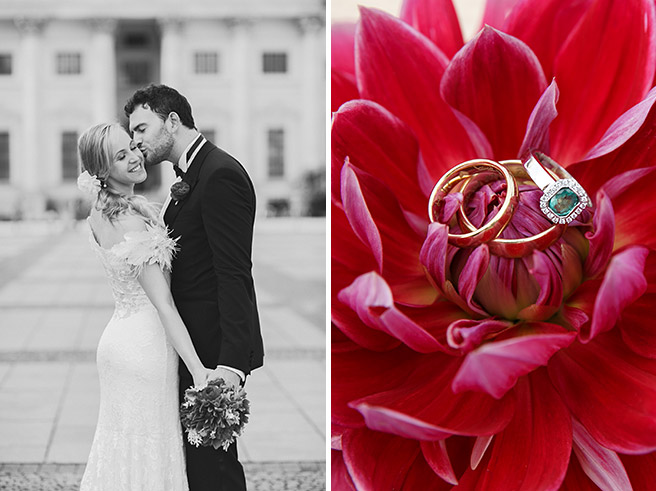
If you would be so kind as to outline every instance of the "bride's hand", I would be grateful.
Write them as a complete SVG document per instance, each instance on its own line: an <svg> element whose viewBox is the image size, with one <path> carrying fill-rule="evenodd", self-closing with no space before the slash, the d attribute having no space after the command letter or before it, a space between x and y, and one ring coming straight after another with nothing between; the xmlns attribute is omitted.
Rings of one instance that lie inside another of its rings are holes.
<svg viewBox="0 0 656 491"><path fill-rule="evenodd" d="M192 374L193 381L195 387L201 387L201 388L206 386L209 378L209 376L213 371L204 367L199 371Z"/></svg>

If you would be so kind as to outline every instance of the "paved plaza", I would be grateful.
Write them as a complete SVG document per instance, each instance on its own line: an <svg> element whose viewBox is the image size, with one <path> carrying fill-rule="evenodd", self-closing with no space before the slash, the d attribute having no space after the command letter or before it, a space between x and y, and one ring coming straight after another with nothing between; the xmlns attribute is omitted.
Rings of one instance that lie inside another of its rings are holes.
<svg viewBox="0 0 656 491"><path fill-rule="evenodd" d="M103 329L112 314L113 301L100 264L89 245L86 223L0 223L0 489L21 491L46 489L77 490L94 433L99 401L98 379L95 364L95 348ZM246 387L251 404L251 417L238 446L251 490L325 490L326 421L325 378L325 219L264 219L257 223L254 244L254 272L266 351L265 366L250 377Z"/></svg>

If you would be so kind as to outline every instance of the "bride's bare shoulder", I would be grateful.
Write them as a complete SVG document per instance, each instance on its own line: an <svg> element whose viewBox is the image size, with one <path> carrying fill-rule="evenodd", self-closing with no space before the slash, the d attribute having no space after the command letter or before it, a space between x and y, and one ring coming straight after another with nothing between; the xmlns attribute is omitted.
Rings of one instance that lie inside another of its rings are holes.
<svg viewBox="0 0 656 491"><path fill-rule="evenodd" d="M146 221L140 215L134 214L122 214L111 221L95 210L92 211L88 219L89 224L96 239L100 246L104 248L110 248L116 244L125 240L125 235L130 232L136 232L146 230Z"/></svg>

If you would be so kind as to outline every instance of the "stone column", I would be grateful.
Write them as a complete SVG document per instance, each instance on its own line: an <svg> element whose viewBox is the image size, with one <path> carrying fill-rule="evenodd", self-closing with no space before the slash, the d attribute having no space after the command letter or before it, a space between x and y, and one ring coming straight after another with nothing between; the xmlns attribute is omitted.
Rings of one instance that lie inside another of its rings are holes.
<svg viewBox="0 0 656 491"><path fill-rule="evenodd" d="M181 49L181 32L184 21L177 19L172 19L168 18L159 20L161 32L161 55L160 59L161 71L161 83L172 87L184 93L184 89L180 87L180 73L186 68L181 64L183 63Z"/></svg>
<svg viewBox="0 0 656 491"><path fill-rule="evenodd" d="M41 88L39 82L42 78L41 70L42 62L42 32L45 25L45 20L32 18L18 18L14 20L21 36L20 59L20 74L22 90L22 138L19 142L21 159L19 185L23 192L23 201L22 207L25 218L38 216L45 208L45 197L41 194L43 176L48 174L38 167L50 161L41 158L41 150L45 139L40 122L42 118L40 99Z"/></svg>
<svg viewBox="0 0 656 491"><path fill-rule="evenodd" d="M321 168L325 168L325 108L325 84L323 76L325 64L325 42L323 34L324 19L320 17L315 16L298 19L298 25L302 38L302 57L300 62L301 98L302 104L300 117L301 121L300 136L301 145L300 152L299 168L289 169L291 182L297 182L306 171L315 171ZM294 215L300 213L302 204L297 199L293 199L292 207Z"/></svg>
<svg viewBox="0 0 656 491"><path fill-rule="evenodd" d="M93 108L92 114L94 124L113 121L118 119L117 108L117 84L116 61L115 39L114 35L117 23L116 19L91 19L90 24L93 31L92 38L92 54L93 58L90 62L93 81L93 98L92 102Z"/></svg>
<svg viewBox="0 0 656 491"><path fill-rule="evenodd" d="M250 151L253 139L258 137L254 136L250 127L250 81L249 65L252 58L249 39L252 23L250 19L232 18L225 21L231 32L232 39L231 50L232 54L231 93L230 110L232 126L232 137L226 146L229 150L250 172L254 178L258 178L260 173L253 168L255 155Z"/></svg>

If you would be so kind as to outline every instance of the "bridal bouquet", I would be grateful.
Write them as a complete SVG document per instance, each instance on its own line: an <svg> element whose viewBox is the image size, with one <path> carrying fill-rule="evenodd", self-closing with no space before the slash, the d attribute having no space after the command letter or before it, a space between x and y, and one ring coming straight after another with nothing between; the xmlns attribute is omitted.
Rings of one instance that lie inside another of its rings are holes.
<svg viewBox="0 0 656 491"><path fill-rule="evenodd" d="M181 405L181 421L186 430L188 442L196 446L213 446L216 450L221 446L225 451L234 441L235 437L239 436L248 420L250 403L243 388L228 385L223 379L211 380L204 388L191 387L185 391L184 401Z"/></svg>

